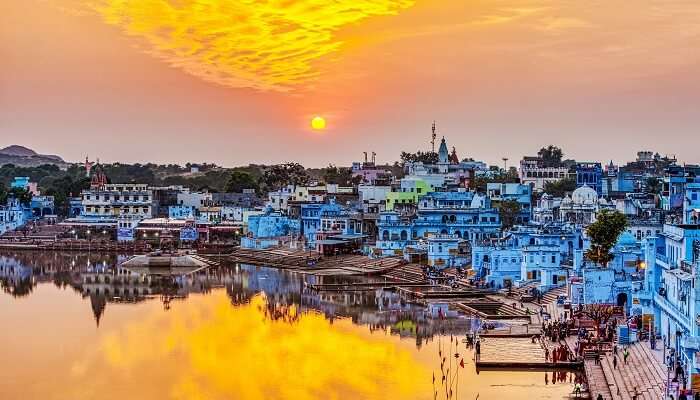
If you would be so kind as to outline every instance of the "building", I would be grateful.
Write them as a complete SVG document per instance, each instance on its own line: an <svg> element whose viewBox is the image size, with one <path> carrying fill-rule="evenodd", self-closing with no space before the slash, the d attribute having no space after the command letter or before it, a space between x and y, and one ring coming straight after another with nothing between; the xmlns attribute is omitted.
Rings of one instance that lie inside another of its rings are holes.
<svg viewBox="0 0 700 400"><path fill-rule="evenodd" d="M13 197L8 197L6 205L0 206L0 235L6 232L14 230L22 226L26 223L26 215L24 207L20 204L19 200Z"/></svg>
<svg viewBox="0 0 700 400"><path fill-rule="evenodd" d="M541 157L534 157L526 156L521 160L519 174L521 184L531 185L535 191L543 191L546 183L558 181L570 177L570 170L569 166L563 164L554 166L546 164Z"/></svg>
<svg viewBox="0 0 700 400"><path fill-rule="evenodd" d="M500 217L498 211L491 207L490 199L483 195L468 191L458 192L432 192L427 194L419 200L416 214L401 214L395 211L389 211L381 213L377 222L378 236L375 250L375 254L393 254L396 250L402 251L408 246L416 245L428 238L430 234L437 235L454 235L459 238L466 239L473 244L499 236L501 227Z"/></svg>
<svg viewBox="0 0 700 400"><path fill-rule="evenodd" d="M532 214L532 186L518 183L487 183L487 194L491 200L493 206L497 208L498 204L503 201L516 201L520 206L520 212L515 222L518 224L526 224L530 221Z"/></svg>
<svg viewBox="0 0 700 400"><path fill-rule="evenodd" d="M665 345L674 351L674 358L682 368L684 374L679 379L684 382L690 382L691 376L694 381L700 372L700 365L696 356L700 350L700 336L698 312L700 312L700 286L698 282L700 258L700 224L682 224L674 225L666 224L658 237L647 238L645 258L646 270L646 286L652 301L649 312L652 313L653 324L656 332L660 334Z"/></svg>
<svg viewBox="0 0 700 400"><path fill-rule="evenodd" d="M409 176L400 180L399 187L393 187L391 191L386 194L386 210L390 211L395 209L399 210L406 209L410 210L414 209L420 198L426 194L433 191L435 187L429 184L421 178L414 176Z"/></svg>
<svg viewBox="0 0 700 400"><path fill-rule="evenodd" d="M611 204L603 198L599 199L596 191L590 187L585 185L573 191L571 197L567 196L561 202L559 209L559 213L560 221L582 225L589 225L595 221L597 213L603 208L614 208L614 204Z"/></svg>
<svg viewBox="0 0 700 400"><path fill-rule="evenodd" d="M428 265L441 269L445 268L464 267L470 262L471 255L466 241L457 235L443 234L430 234L427 238L427 255Z"/></svg>
<svg viewBox="0 0 700 400"><path fill-rule="evenodd" d="M405 162L405 169L408 175L419 177L430 184L434 187L450 186L466 188L470 187L472 182L478 171L486 171L487 167L485 163L478 161L460 161L455 149L453 146L451 154L448 150L447 144L443 136L439 146L437 163L433 164L420 161L410 162Z"/></svg>
<svg viewBox="0 0 700 400"><path fill-rule="evenodd" d="M133 230L141 220L154 217L153 195L147 184L130 183L116 184L108 184L106 176L99 171L93 175L90 189L82 191L81 196L82 209L79 217L64 221L65 224L83 226L97 226L105 228L117 228L118 236L128 240L133 239Z"/></svg>
<svg viewBox="0 0 700 400"><path fill-rule="evenodd" d="M246 237L241 238L241 247L246 248L267 248L293 242L299 236L299 220L289 218L278 211L274 211L268 207L263 214L250 216L248 219L248 225Z"/></svg>
<svg viewBox="0 0 700 400"><path fill-rule="evenodd" d="M576 179L576 187L579 188L585 186L590 187L595 190L598 196L600 197L603 191L602 186L602 176L603 178L601 162L578 162L575 167Z"/></svg>

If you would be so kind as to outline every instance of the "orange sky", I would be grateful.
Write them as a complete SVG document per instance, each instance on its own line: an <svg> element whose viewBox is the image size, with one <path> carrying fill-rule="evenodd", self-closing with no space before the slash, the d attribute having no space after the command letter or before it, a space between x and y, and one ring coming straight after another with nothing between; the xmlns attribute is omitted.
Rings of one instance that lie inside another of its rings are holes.
<svg viewBox="0 0 700 400"><path fill-rule="evenodd" d="M365 150L378 152L378 161L395 161L400 151L426 149L432 119L460 155L498 164L504 155L514 161L548 143L559 144L571 158L621 161L633 158L636 150L647 149L678 155L683 161L698 162L700 85L700 6L694 1L666 1L440 0L283 0L263 2L251 0L12 0L0 3L0 146L17 143L77 161L86 154L106 160L170 162L211 161L226 165L296 161L312 166L357 161ZM315 114L326 116L329 128L322 134L308 130L308 121Z"/></svg>

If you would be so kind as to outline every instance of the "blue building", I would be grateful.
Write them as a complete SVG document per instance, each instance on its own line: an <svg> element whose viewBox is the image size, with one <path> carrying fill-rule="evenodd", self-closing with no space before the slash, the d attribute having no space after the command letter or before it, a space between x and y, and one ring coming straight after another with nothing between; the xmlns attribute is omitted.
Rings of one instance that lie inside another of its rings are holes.
<svg viewBox="0 0 700 400"><path fill-rule="evenodd" d="M573 304L613 304L623 307L628 315L635 314L643 314L642 306L645 299L645 249L643 243L637 240L634 235L629 232L623 232L612 250L614 257L606 268L590 263L585 263L578 273L582 279L571 284L571 299ZM633 305L637 305L633 311Z"/></svg>
<svg viewBox="0 0 700 400"><path fill-rule="evenodd" d="M300 231L304 238L307 248L316 248L316 240L319 233L323 235L328 234L353 235L362 233L362 226L361 222L353 218L350 210L337 204L332 198L328 203L310 203L301 205L300 216Z"/></svg>
<svg viewBox="0 0 700 400"><path fill-rule="evenodd" d="M168 217L171 219L185 220L190 219L194 219L196 215L196 210L194 206L188 205L172 205L168 207Z"/></svg>
<svg viewBox="0 0 700 400"><path fill-rule="evenodd" d="M299 235L299 220L293 219L269 208L262 214L248 216L248 226L247 235L241 239L241 247L248 248L266 248L282 244L283 239L293 240Z"/></svg>
<svg viewBox="0 0 700 400"><path fill-rule="evenodd" d="M601 163L597 162L580 162L576 164L576 187L588 186L594 189L599 197L603 192L602 181L603 176Z"/></svg>
<svg viewBox="0 0 700 400"><path fill-rule="evenodd" d="M665 345L673 350L677 361L683 367L685 383L694 374L700 373L700 366L695 358L700 348L700 335L698 313L700 309L700 285L697 281L699 275L700 245L700 224L685 224L673 225L665 224L659 237L648 237L646 245L646 289L651 300L650 305L644 312L653 315L653 322L656 333L660 334Z"/></svg>
<svg viewBox="0 0 700 400"><path fill-rule="evenodd" d="M473 244L500 236L501 224L498 211L490 206L490 200L485 196L467 191L458 192L435 192L429 193L421 198L415 215L406 215L392 211L380 213L377 223L378 237L375 253L380 254L393 254L397 251L402 251L408 246L417 245L426 241L430 235L453 235L458 238L469 240Z"/></svg>
<svg viewBox="0 0 700 400"><path fill-rule="evenodd" d="M14 230L24 225L27 221L27 209L20 204L19 200L13 197L8 197L6 205L0 207L0 235L8 231Z"/></svg>
<svg viewBox="0 0 700 400"><path fill-rule="evenodd" d="M502 201L516 201L520 206L520 212L515 222L517 224L528 224L532 216L532 185L513 183L487 183L487 194L494 205Z"/></svg>

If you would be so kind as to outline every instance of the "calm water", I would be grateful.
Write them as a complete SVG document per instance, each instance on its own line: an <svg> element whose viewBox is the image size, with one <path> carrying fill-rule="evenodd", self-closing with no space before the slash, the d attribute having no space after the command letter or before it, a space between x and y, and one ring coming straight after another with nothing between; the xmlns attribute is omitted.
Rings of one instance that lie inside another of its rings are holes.
<svg viewBox="0 0 700 400"><path fill-rule="evenodd" d="M552 384L552 372L476 372L469 352L455 337L469 327L469 320L437 321L425 317L424 310L403 305L390 293L378 292L318 295L304 290L303 280L312 282L317 278L250 266L231 266L171 280L132 276L116 269L117 256L58 253L0 253L0 399L408 399L434 399L432 376L436 374L437 399L445 399L451 388L455 399L567 399L573 385L569 382ZM444 369L450 368L450 385L441 385L440 354L447 355ZM458 368L454 352L467 363L464 369Z"/></svg>

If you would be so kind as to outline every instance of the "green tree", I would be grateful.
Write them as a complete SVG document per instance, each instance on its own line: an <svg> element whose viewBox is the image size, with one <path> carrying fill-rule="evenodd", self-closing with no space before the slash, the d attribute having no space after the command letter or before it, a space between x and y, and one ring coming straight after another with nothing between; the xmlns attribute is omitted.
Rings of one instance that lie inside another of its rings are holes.
<svg viewBox="0 0 700 400"><path fill-rule="evenodd" d="M426 164L435 164L439 161L439 157L438 153L430 151L426 152L419 151L415 153L401 152L400 157L402 163L413 162L422 162Z"/></svg>
<svg viewBox="0 0 700 400"><path fill-rule="evenodd" d="M230 192L239 193L246 189L253 189L257 192L259 189L259 185L257 181L248 173L240 171L233 171L225 187L226 192Z"/></svg>
<svg viewBox="0 0 700 400"><path fill-rule="evenodd" d="M656 194L660 194L662 190L662 182L656 177L649 177L646 181L646 188L648 193Z"/></svg>
<svg viewBox="0 0 700 400"><path fill-rule="evenodd" d="M541 148L538 152L538 156L543 159L544 165L550 167L557 166L561 165L562 159L564 154L561 148L553 145L549 145L549 146Z"/></svg>
<svg viewBox="0 0 700 400"><path fill-rule="evenodd" d="M514 225L521 210L521 205L518 201L514 200L505 200L500 202L497 206L502 224L503 228L509 229Z"/></svg>
<svg viewBox="0 0 700 400"><path fill-rule="evenodd" d="M574 178L567 177L553 182L546 182L544 186L544 192L551 195L555 197L565 197L566 193L574 191L576 188L576 182Z"/></svg>
<svg viewBox="0 0 700 400"><path fill-rule="evenodd" d="M618 211L603 210L597 214L595 222L586 228L586 232L591 240L591 247L586 253L586 258L591 261L606 267L611 260L615 257L610 251L616 243L620 234L624 231L628 223L626 216Z"/></svg>
<svg viewBox="0 0 700 400"><path fill-rule="evenodd" d="M352 170L348 168L341 167L339 168L333 164L329 164L329 166L323 169L322 174L322 178L325 183L330 184L337 184L346 186L352 184Z"/></svg>
<svg viewBox="0 0 700 400"><path fill-rule="evenodd" d="M301 164L295 163L285 163L268 167L263 174L262 181L265 183L267 190L276 190L282 187L290 184L297 185L306 185L310 181L309 176L305 169Z"/></svg>

